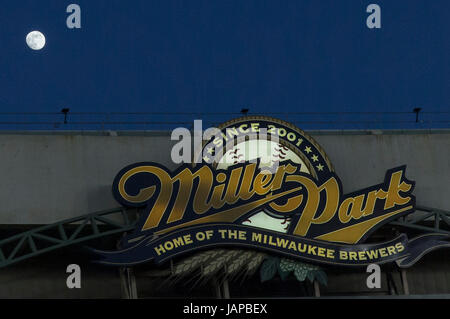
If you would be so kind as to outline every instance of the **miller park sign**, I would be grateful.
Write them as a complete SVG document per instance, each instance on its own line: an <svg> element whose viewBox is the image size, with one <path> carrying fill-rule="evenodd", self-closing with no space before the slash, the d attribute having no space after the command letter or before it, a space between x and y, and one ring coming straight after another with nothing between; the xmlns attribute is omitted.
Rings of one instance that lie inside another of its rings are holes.
<svg viewBox="0 0 450 319"><path fill-rule="evenodd" d="M124 206L145 208L135 229L121 240L120 250L114 251L94 250L96 262L109 265L127 266L148 262L161 263L177 256L220 247L229 247L263 251L276 255L309 263L348 266L357 266L395 262L401 267L410 267L426 253L436 248L449 245L446 235L429 233L410 239L404 233L383 242L365 242L380 227L415 210L414 182L406 178L406 166L389 168L378 184L344 195L341 182L325 152L313 138L291 124L277 119L256 116L239 118L225 123L205 137L189 163L184 163L173 172L159 163L145 162L132 164L120 170L113 183L113 193L116 200Z"/></svg>

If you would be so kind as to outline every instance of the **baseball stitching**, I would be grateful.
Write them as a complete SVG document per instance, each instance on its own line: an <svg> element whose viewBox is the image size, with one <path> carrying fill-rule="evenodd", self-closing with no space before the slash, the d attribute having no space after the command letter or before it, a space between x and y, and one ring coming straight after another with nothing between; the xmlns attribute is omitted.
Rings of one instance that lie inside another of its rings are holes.
<svg viewBox="0 0 450 319"><path fill-rule="evenodd" d="M232 156L233 164L243 163L244 161L245 160L240 158L244 157L244 155L240 153L238 155L239 148L235 148L234 151L230 151L230 154L235 154L230 156Z"/></svg>
<svg viewBox="0 0 450 319"><path fill-rule="evenodd" d="M274 148L274 153L272 156L272 160L271 158L272 165L278 162L285 160L288 152L289 148L283 145L278 143ZM240 152L240 148L236 147L234 149L230 151L230 155L232 160L233 160L233 165L245 162L245 155ZM287 230L289 228L292 217L284 217L282 222L280 224L284 226L284 230ZM248 218L241 223L249 222L247 223L252 223L250 219ZM274 173L276 172L271 172Z"/></svg>
<svg viewBox="0 0 450 319"><path fill-rule="evenodd" d="M284 145L278 144L278 148L276 147L274 148L276 153L272 156L275 158L278 158L278 160L272 160L272 162L280 161L286 158L287 152L290 149Z"/></svg>

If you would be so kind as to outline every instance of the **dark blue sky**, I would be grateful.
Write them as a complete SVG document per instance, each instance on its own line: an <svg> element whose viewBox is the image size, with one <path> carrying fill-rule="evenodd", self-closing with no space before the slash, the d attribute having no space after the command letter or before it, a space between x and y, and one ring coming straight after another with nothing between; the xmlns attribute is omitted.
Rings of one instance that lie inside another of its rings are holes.
<svg viewBox="0 0 450 319"><path fill-rule="evenodd" d="M325 0L285 0L281 1L245 0L137 1L85 0L21 1L2 2L0 13L0 36L2 47L0 58L0 112L40 112L57 113L64 107L70 108L71 113L130 112L173 112L173 115L147 114L129 115L69 114L69 125L51 125L62 120L62 115L0 114L0 129L97 129L103 127L84 122L119 122L136 121L189 122L197 117L215 123L234 118L236 114L185 114L190 112L237 113L243 108L250 108L250 113L295 113L273 115L294 122L304 129L365 128L401 128L450 127L450 1L402 0L389 1ZM67 29L66 24L66 6L75 2L81 6L82 29ZM374 2L381 6L382 29L366 28L366 6ZM47 43L43 50L33 51L25 44L25 35L32 30L39 30L45 34ZM105 124L103 128L128 129L155 129L179 125L157 125ZM424 123L414 124L413 107L422 107ZM387 114L338 114L334 112L400 112ZM37 122L49 122L44 125L5 124L4 122ZM322 114L297 114L315 112Z"/></svg>

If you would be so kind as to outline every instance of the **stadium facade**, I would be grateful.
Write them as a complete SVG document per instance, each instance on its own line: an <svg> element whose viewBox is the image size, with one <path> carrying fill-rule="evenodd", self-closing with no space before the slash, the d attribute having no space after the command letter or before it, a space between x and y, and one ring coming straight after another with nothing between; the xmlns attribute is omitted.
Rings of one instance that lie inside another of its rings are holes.
<svg viewBox="0 0 450 319"><path fill-rule="evenodd" d="M117 298L186 297L259 297L422 295L450 296L450 251L444 248L428 253L410 268L401 269L394 264L382 265L381 288L369 289L366 284L366 267L322 266L328 278L326 286L316 283L300 282L292 278L284 281L278 278L262 283L257 272L239 281L210 280L203 282L194 276L180 279L175 282L166 281L173 273L173 262L167 262L157 267L150 263L129 267L110 267L91 263L90 257L81 246L114 247L124 232L129 231L127 220L130 224L142 212L138 210L120 208L111 191L113 181L118 172L129 164L143 162L155 162L174 170L179 166L171 160L171 150L175 142L170 139L170 132L158 131L79 131L21 132L16 131L0 133L1 166L3 182L0 186L2 196L0 220L3 258L0 270L0 298ZM395 131L372 130L368 131L307 131L325 151L341 181L346 194L382 182L387 169L407 165L407 177L415 182L416 212L407 218L402 218L386 225L374 236L384 238L406 233L408 237L434 231L450 235L450 198L449 194L450 172L450 130L417 130ZM44 249L53 247L48 238L55 238L51 228L36 235L20 237L21 233L74 218L65 229L66 241L62 240L58 249ZM66 284L68 264L78 264L81 268L81 289L69 289ZM117 222L118 230L107 233L111 228L106 223L101 223L94 212L118 212L110 220ZM71 235L87 220L91 221L84 241L71 240ZM21 240L29 246L22 245L14 251ZM98 223L92 226L93 217Z"/></svg>

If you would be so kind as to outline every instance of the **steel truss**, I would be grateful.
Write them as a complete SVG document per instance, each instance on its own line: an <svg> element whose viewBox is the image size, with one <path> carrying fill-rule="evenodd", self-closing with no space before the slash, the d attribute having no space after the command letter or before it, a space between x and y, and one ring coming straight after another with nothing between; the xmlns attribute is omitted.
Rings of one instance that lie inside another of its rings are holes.
<svg viewBox="0 0 450 319"><path fill-rule="evenodd" d="M404 216L390 223L390 225L406 227L406 228L430 232L437 233L441 233L450 235L450 211L446 211L439 209L432 208L423 206L416 206L416 210L412 213Z"/></svg>
<svg viewBox="0 0 450 319"><path fill-rule="evenodd" d="M0 240L0 268L64 247L115 234L120 234L134 229L137 218L138 210L132 209L119 208L97 212L58 222L33 229L2 240ZM441 233L450 235L450 211L446 211L422 206L417 206L415 212L402 217L397 220L390 223L390 225L399 226L412 229L437 233ZM118 218L110 219L115 216L119 216L121 221L119 223Z"/></svg>
<svg viewBox="0 0 450 319"><path fill-rule="evenodd" d="M43 226L18 234L0 241L0 268L64 247L115 234L123 233L134 229L136 220L133 215L136 215L136 210L127 210L123 207L114 209L96 212L74 218Z"/></svg>

